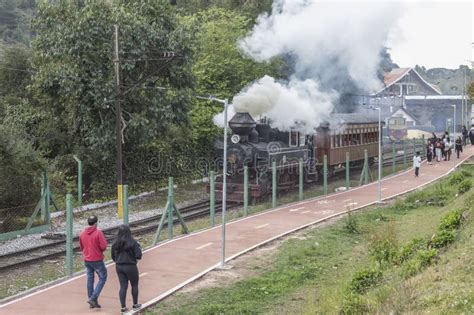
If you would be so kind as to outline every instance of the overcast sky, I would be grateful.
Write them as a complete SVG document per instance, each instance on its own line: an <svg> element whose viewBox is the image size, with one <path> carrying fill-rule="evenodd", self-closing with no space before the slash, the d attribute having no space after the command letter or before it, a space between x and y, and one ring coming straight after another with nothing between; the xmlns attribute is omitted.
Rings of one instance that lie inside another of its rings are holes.
<svg viewBox="0 0 474 315"><path fill-rule="evenodd" d="M391 49L392 60L402 67L411 67L417 64L430 68L438 67L457 68L461 64L470 64L468 60L474 60L472 47L473 37L473 21L474 11L472 1L407 1L401 2L402 11L398 27L392 32L388 44Z"/></svg>

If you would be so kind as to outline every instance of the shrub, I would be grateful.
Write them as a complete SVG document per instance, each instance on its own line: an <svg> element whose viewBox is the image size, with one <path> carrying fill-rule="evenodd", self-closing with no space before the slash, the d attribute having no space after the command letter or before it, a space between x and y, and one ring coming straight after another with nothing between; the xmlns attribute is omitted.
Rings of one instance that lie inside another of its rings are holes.
<svg viewBox="0 0 474 315"><path fill-rule="evenodd" d="M442 248L450 244L451 243L453 243L456 237L456 231L454 230L442 230L435 234L433 238L432 236L431 242L431 246L434 248Z"/></svg>
<svg viewBox="0 0 474 315"><path fill-rule="evenodd" d="M358 222L354 216L351 212L349 212L347 217L345 226L344 227L347 232L351 234L356 234L360 233L359 226Z"/></svg>
<svg viewBox="0 0 474 315"><path fill-rule="evenodd" d="M430 265L438 255L438 251L435 249L430 249L428 250L419 250L416 256L406 262L403 266L402 271L402 275L406 278L413 276L419 272L424 268Z"/></svg>
<svg viewBox="0 0 474 315"><path fill-rule="evenodd" d="M450 177L449 182L452 185L456 185L463 181L465 178L465 177L462 172L460 173L455 173Z"/></svg>
<svg viewBox="0 0 474 315"><path fill-rule="evenodd" d="M471 180L466 179L461 182L460 183L458 187L458 191L461 195L462 194L470 190L472 186L472 184Z"/></svg>
<svg viewBox="0 0 474 315"><path fill-rule="evenodd" d="M382 276L382 272L378 269L364 269L355 273L355 274L350 283L349 288L351 292L356 293L363 294L367 292L371 288L377 285L380 281Z"/></svg>
<svg viewBox="0 0 474 315"><path fill-rule="evenodd" d="M366 314L369 310L368 306L366 302L363 298L363 297L358 294L355 294L351 292L348 292L348 293L344 295L340 312L340 314Z"/></svg>
<svg viewBox="0 0 474 315"><path fill-rule="evenodd" d="M449 213L445 216L442 219L440 223L438 228L440 231L443 230L448 230L457 229L460 227L462 219L462 215L460 211L456 210Z"/></svg>
<svg viewBox="0 0 474 315"><path fill-rule="evenodd" d="M438 255L438 251L435 249L429 249L425 250L419 250L417 254L416 258L419 262L420 268L424 268L430 265L437 256Z"/></svg>
<svg viewBox="0 0 474 315"><path fill-rule="evenodd" d="M380 264L389 263L395 261L398 253L398 246L395 228L393 224L387 224L386 227L373 234L370 241L369 248L369 252L372 257Z"/></svg>
<svg viewBox="0 0 474 315"><path fill-rule="evenodd" d="M471 172L465 169L464 168L461 172L461 174L465 177L472 177L472 176Z"/></svg>
<svg viewBox="0 0 474 315"><path fill-rule="evenodd" d="M425 240L421 239L413 239L402 247L398 259L399 259L399 263L402 263L406 261L412 257L417 251L421 249L426 248L426 244Z"/></svg>

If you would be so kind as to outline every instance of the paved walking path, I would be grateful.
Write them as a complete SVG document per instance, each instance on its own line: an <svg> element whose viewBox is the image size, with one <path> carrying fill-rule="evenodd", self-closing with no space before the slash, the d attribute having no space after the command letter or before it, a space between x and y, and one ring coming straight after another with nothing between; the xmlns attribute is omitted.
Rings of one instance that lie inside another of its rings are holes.
<svg viewBox="0 0 474 315"><path fill-rule="evenodd" d="M227 225L226 260L232 259L260 245L294 231L340 214L376 203L378 196L378 182L347 191L288 205L232 222ZM221 226L216 227L175 239L148 250L139 264L140 276L140 301L146 306L157 302L176 290L218 266L221 253ZM118 297L119 284L113 263L108 266L109 276L99 301L103 309L89 309L86 300L86 275L81 275L50 287L0 305L0 314L119 314L120 307ZM474 154L474 146L467 146L461 159L455 158L448 162L439 162L432 165L422 164L419 177L415 179L413 170L388 177L382 181L381 190L383 199L388 199L425 185L438 179L451 171L464 160ZM132 303L129 296L128 307Z"/></svg>

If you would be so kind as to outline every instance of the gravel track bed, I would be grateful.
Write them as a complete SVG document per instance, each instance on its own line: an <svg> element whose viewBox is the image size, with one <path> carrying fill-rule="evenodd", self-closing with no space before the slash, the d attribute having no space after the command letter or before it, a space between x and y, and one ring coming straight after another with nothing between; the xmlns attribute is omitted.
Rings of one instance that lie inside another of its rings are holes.
<svg viewBox="0 0 474 315"><path fill-rule="evenodd" d="M117 219L117 207L114 205L96 209L89 209L87 210L75 209L73 225L74 236L78 236L87 224L87 217L92 214L98 215L98 227L101 229L112 227L122 224L122 219ZM162 204L166 202L166 198L162 192L161 196L156 195L150 196L145 196L130 203L129 222L148 218L162 213L164 207L157 207L150 209L150 204ZM43 239L40 237L44 234L35 234L31 235L27 235L6 241L0 242L0 255L3 255L30 248L54 242L54 240ZM51 221L51 230L48 232L57 233L65 233L66 218L64 212L61 214L53 213ZM198 201L202 201L203 195L202 191L185 191L189 200L177 203L178 208L190 205ZM147 207L149 210L142 210Z"/></svg>

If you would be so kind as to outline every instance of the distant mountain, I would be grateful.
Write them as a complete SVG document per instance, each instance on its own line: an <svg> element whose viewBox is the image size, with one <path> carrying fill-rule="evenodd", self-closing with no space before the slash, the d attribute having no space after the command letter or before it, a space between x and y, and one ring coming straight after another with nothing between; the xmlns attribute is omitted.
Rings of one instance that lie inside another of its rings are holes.
<svg viewBox="0 0 474 315"><path fill-rule="evenodd" d="M422 66L417 65L415 69L421 76L429 82L438 86L444 94L451 95L458 94L462 94L464 83L464 76L466 77L465 81L467 86L471 82L472 78L472 74L470 69L466 66L462 65L457 69L436 68L428 69Z"/></svg>

